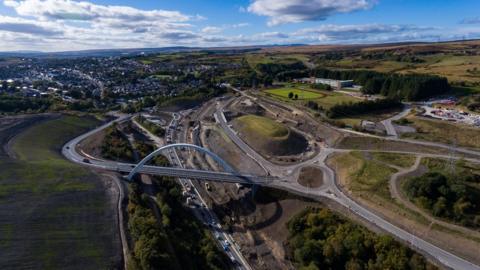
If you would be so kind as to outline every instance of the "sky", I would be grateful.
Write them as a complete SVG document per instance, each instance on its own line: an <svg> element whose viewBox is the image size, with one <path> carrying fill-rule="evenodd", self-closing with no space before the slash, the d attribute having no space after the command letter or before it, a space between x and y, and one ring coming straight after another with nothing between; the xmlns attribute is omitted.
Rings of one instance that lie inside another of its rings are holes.
<svg viewBox="0 0 480 270"><path fill-rule="evenodd" d="M178 46L205 47L289 44L357 44L414 41L439 41L480 38L480 0L173 0L91 0L87 1L65 0L0 0L0 51L65 51L94 49L160 47Z"/></svg>

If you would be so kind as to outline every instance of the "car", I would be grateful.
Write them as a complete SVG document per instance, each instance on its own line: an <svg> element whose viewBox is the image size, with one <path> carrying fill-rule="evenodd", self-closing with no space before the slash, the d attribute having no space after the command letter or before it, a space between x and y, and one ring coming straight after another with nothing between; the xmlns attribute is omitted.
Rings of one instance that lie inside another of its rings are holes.
<svg viewBox="0 0 480 270"><path fill-rule="evenodd" d="M222 246L224 251L229 251L229 247L225 245Z"/></svg>
<svg viewBox="0 0 480 270"><path fill-rule="evenodd" d="M229 246L230 246L230 242L228 240L224 240L224 245Z"/></svg>
<svg viewBox="0 0 480 270"><path fill-rule="evenodd" d="M84 163L91 163L89 159L85 158L83 160Z"/></svg>
<svg viewBox="0 0 480 270"><path fill-rule="evenodd" d="M231 255L229 257L231 261L231 262L235 264L236 263L236 259Z"/></svg>

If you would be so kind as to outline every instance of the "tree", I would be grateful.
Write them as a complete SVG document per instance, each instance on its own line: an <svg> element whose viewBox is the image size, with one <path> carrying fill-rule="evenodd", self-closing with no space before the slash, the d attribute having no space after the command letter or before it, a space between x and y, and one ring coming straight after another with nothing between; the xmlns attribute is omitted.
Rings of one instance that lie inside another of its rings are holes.
<svg viewBox="0 0 480 270"><path fill-rule="evenodd" d="M142 106L146 108L155 106L155 102L153 98L149 96L145 97L142 101Z"/></svg>
<svg viewBox="0 0 480 270"><path fill-rule="evenodd" d="M273 83L273 78L269 75L265 76L263 79L263 83L264 87L267 87L272 85Z"/></svg>
<svg viewBox="0 0 480 270"><path fill-rule="evenodd" d="M294 95L293 92L289 92L288 97L290 99L292 99Z"/></svg>
<svg viewBox="0 0 480 270"><path fill-rule="evenodd" d="M81 91L77 90L72 90L68 92L70 93L69 94L72 98L77 99L81 99L83 95Z"/></svg>
<svg viewBox="0 0 480 270"><path fill-rule="evenodd" d="M446 213L447 215L447 200L444 198L446 197L440 197L434 205L432 211L433 215L438 216L444 216Z"/></svg>
<svg viewBox="0 0 480 270"><path fill-rule="evenodd" d="M298 94L295 94L294 99L297 100L298 98Z"/></svg>
<svg viewBox="0 0 480 270"><path fill-rule="evenodd" d="M346 269L350 270L365 269L428 269L432 266L418 254L397 242L391 237L387 235L377 235L358 225L350 222L337 216L327 209L308 208L296 215L288 222L287 226L289 231L288 244L291 254L298 269Z"/></svg>

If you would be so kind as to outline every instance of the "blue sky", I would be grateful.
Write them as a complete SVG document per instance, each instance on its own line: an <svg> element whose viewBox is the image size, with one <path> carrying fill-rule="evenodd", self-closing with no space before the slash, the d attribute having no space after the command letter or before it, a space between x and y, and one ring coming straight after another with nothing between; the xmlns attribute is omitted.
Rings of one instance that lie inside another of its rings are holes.
<svg viewBox="0 0 480 270"><path fill-rule="evenodd" d="M179 46L199 46L203 47L298 43L307 44L343 44L376 43L407 41L432 41L480 38L480 1L476 0L177 0L173 1L159 0L93 0L87 1L65 0L0 0L0 51L27 50L58 51L92 49Z"/></svg>

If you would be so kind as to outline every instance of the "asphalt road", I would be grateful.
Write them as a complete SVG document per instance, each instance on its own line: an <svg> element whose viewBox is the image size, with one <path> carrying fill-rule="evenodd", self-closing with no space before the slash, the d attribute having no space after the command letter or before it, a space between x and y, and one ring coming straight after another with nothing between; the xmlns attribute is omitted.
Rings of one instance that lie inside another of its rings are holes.
<svg viewBox="0 0 480 270"><path fill-rule="evenodd" d="M252 270L247 260L243 256L239 248L235 243L231 235L224 231L218 219L213 211L207 207L207 204L195 186L191 179L188 177L178 177L179 181L185 191L187 191L187 196L191 199L193 206L192 210L197 218L209 227L219 245L226 253L237 269ZM180 121L182 120L182 115L174 113L173 118L168 127L166 137L173 141L176 137L176 131ZM193 171L184 169L183 161L179 157L177 151L174 149L170 149L166 155L172 165L186 171ZM156 136L149 131L143 128L139 124L134 122L138 126L139 126L148 137L157 144L157 147L162 147L161 139ZM198 178L198 173L193 175Z"/></svg>
<svg viewBox="0 0 480 270"><path fill-rule="evenodd" d="M222 229L218 219L212 210L206 207L207 205L199 193L195 188L190 178L223 181L230 178L231 182L250 183L251 179L255 179L256 176L238 177L240 176L227 173L184 169L182 162L178 156L176 150L171 149L167 157L174 167L170 168L164 168L149 166L144 166L139 173L179 177L179 180L185 190L190 190L196 195L191 196L194 206L194 214L203 222L209 225L216 240L225 251L231 260L236 266L236 268L250 270L250 266L239 250L232 237ZM130 120L133 117L129 115L120 115L117 119L96 128L70 141L62 147L62 153L66 158L73 162L92 167L119 172L130 172L136 164L132 164L103 160L79 154L76 147L79 143L88 137L110 126L114 123L119 123ZM175 114L170 126L174 128L168 128L170 138L175 138L173 132L176 128L180 119L179 115ZM146 130L143 131L157 143L161 140ZM265 180L271 180L263 177L264 180L258 182L259 185L265 184Z"/></svg>
<svg viewBox="0 0 480 270"><path fill-rule="evenodd" d="M350 210L354 213L398 238L408 243L415 248L428 254L441 263L449 268L463 270L480 270L480 266L474 264L434 245L390 223L364 207L360 205L343 193L336 183L336 176L333 170L326 165L325 161L329 155L337 150L325 148L321 151L320 155L315 158L316 162L314 164L321 168L324 173L324 185L319 189L311 189L300 185L295 181L272 183L284 189L286 188L301 193L311 195L325 196L337 202ZM263 164L263 167L272 168L272 164L255 151L239 138L236 132L231 129L223 116L223 106L220 106L216 112L216 119L229 137L236 144L249 156L253 156L255 161ZM436 146L448 149L450 146L434 143L424 142L420 142L413 140L405 140L408 142L432 146ZM478 154L478 152L462 148L460 152ZM399 119L409 112L406 109L400 114ZM395 138L395 140L402 141L401 139ZM300 163L299 167L303 166ZM390 119L396 119L395 117Z"/></svg>
<svg viewBox="0 0 480 270"><path fill-rule="evenodd" d="M480 267L436 246L390 223L364 207L360 205L343 193L341 189L337 186L334 171L325 164L326 157L338 150L326 148L321 150L320 154L311 160L297 165L284 167L273 164L265 159L245 143L228 125L223 115L223 105L215 113L215 117L225 132L230 138L238 146L249 156L264 167L271 175L282 175L286 177L281 181L274 181L267 185L310 195L327 197L346 207L354 213L398 238L409 243L413 247L431 256L447 267L454 269L476 270L480 270ZM317 166L323 170L324 176L324 185L318 189L312 189L299 185L293 177L289 177L302 167L307 165L312 166ZM69 159L75 162L83 163L84 157L75 152L75 146L82 140L100 130L109 126L110 123L89 132L73 140L63 147L62 153ZM122 164L107 161L91 160L91 164L86 164L88 165L111 170L129 171L125 166L131 166L131 164ZM168 173L162 169L146 166L143 172L148 173ZM445 148L451 147L442 144L405 140L414 143ZM176 165L182 167L182 162L178 157L174 149L171 153L174 157L172 160ZM231 255L235 255L238 262L242 262L243 257L239 251L231 247L232 252ZM116 120L116 122L128 120L129 116L123 116ZM478 152L465 149L462 149L463 152L472 152L478 155ZM178 119L173 119L172 124L176 127ZM230 237L223 235L227 239L232 239ZM233 242L230 246L235 247ZM247 266L243 266L248 270ZM402 141L401 139L394 139Z"/></svg>
<svg viewBox="0 0 480 270"><path fill-rule="evenodd" d="M406 105L406 106L402 112L392 117L382 121L381 122L384 126L386 130L387 135L396 138L398 138L398 134L392 122L400 119L408 115L411 110L410 106Z"/></svg>

